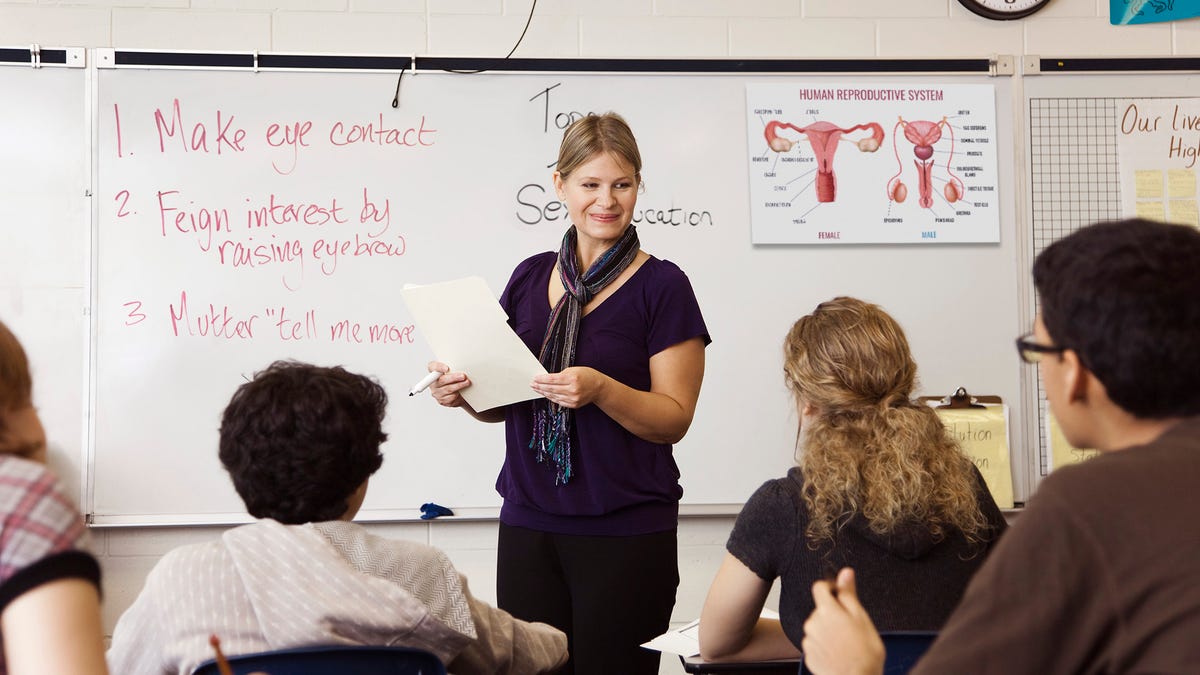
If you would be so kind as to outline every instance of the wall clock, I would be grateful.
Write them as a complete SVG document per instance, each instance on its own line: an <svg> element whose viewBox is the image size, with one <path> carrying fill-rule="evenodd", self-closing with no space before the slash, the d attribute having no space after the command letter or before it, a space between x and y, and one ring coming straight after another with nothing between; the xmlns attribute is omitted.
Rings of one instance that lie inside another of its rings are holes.
<svg viewBox="0 0 1200 675"><path fill-rule="evenodd" d="M1004 20L1019 19L1030 15L1048 5L1051 0L959 0L960 4L972 12L989 19Z"/></svg>

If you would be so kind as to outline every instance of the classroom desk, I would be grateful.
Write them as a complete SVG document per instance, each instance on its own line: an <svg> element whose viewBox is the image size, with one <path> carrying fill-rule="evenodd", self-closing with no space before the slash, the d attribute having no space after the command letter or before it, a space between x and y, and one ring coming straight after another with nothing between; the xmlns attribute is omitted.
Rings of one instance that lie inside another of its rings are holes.
<svg viewBox="0 0 1200 675"><path fill-rule="evenodd" d="M728 675L795 675L799 672L800 659L793 659L751 662L705 662L699 655L688 657L680 657L681 661L686 672L699 674Z"/></svg>

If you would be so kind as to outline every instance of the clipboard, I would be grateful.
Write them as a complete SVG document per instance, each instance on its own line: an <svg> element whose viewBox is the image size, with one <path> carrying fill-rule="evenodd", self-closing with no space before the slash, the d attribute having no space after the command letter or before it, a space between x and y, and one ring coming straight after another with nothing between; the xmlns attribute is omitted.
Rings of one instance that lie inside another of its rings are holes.
<svg viewBox="0 0 1200 675"><path fill-rule="evenodd" d="M985 408L987 404L1003 404L1001 397L996 395L986 395L974 396L968 393L964 387L960 387L952 394L944 397L930 396L918 397L919 401L930 405L936 409L942 408L955 409Z"/></svg>
<svg viewBox="0 0 1200 675"><path fill-rule="evenodd" d="M1010 509L1015 506L1013 492L1008 426L1008 410L999 396L991 395L972 395L963 387L959 387L953 394L944 397L928 396L917 399L934 408L946 429L947 433L959 443L963 451L977 467L998 506L1003 509Z"/></svg>

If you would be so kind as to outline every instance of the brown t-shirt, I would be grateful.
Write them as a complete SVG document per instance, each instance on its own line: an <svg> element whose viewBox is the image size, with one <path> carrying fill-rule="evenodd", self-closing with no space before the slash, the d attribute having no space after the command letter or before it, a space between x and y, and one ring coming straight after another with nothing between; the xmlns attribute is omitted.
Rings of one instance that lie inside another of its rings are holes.
<svg viewBox="0 0 1200 675"><path fill-rule="evenodd" d="M963 673L1077 673L1197 673L1200 663L1200 418L1190 418L1170 429L1153 443L1099 456L1083 464L1058 470L1044 481L1026 509L971 582L961 604L913 673L930 674Z"/></svg>

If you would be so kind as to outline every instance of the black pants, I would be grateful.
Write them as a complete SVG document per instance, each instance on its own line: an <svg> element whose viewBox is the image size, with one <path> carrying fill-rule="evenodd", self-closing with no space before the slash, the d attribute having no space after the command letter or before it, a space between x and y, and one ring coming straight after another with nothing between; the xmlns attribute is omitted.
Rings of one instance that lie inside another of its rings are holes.
<svg viewBox="0 0 1200 675"><path fill-rule="evenodd" d="M624 537L569 535L554 534L501 524L499 529L497 586L498 606L523 620L545 622L567 633L571 659L561 673L569 675L658 675L660 653L638 646L668 629L678 584L677 540L676 531Z"/></svg>

